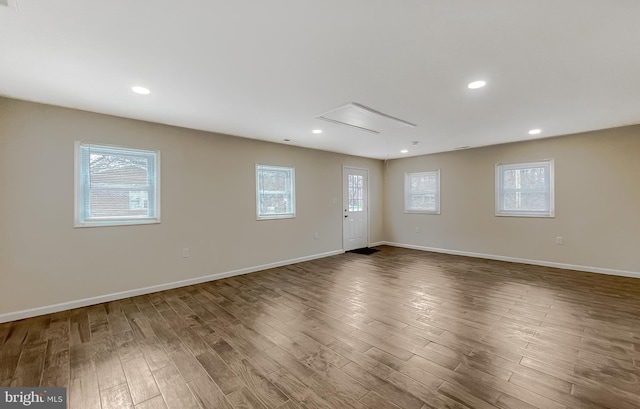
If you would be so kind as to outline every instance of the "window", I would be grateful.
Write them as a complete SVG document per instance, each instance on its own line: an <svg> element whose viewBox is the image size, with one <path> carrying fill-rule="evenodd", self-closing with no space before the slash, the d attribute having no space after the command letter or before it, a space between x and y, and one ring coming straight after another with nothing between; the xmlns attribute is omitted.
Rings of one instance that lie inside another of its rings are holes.
<svg viewBox="0 0 640 409"><path fill-rule="evenodd" d="M75 227L82 227L156 223L160 222L159 177L159 152L127 148L86 144L76 141L76 186Z"/></svg>
<svg viewBox="0 0 640 409"><path fill-rule="evenodd" d="M502 216L554 217L554 164L552 160L538 162L496 165L496 216Z"/></svg>
<svg viewBox="0 0 640 409"><path fill-rule="evenodd" d="M291 218L295 217L295 192L294 171L294 167L280 167L274 166L256 165L257 212L257 216L258 220L280 218Z"/></svg>
<svg viewBox="0 0 640 409"><path fill-rule="evenodd" d="M440 170L412 173L405 173L405 213L419 213L440 214Z"/></svg>
<svg viewBox="0 0 640 409"><path fill-rule="evenodd" d="M364 177L361 175L348 174L348 212L364 212Z"/></svg>

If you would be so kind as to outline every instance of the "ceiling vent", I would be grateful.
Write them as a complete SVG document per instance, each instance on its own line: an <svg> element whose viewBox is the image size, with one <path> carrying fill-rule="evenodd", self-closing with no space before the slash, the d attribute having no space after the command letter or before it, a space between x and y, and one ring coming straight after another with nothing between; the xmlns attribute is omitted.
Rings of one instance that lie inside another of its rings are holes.
<svg viewBox="0 0 640 409"><path fill-rule="evenodd" d="M385 130L392 128L405 127L415 127L415 124L397 118L356 103L349 103L316 116L316 118L330 122L355 128L372 133L378 134Z"/></svg>

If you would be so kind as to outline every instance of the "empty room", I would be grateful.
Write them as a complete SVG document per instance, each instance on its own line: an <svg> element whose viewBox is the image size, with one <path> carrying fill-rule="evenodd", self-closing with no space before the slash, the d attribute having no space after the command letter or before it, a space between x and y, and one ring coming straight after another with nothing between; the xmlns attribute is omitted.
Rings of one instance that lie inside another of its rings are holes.
<svg viewBox="0 0 640 409"><path fill-rule="evenodd" d="M97 409L228 409L376 408L640 409L640 52L640 2L626 0L509 1L505 0L199 1L74 1L0 0L0 408Z"/></svg>

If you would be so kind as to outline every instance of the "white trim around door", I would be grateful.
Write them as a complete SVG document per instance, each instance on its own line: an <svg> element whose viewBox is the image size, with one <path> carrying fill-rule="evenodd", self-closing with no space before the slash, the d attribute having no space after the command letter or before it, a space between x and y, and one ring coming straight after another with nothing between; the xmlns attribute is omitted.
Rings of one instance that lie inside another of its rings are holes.
<svg viewBox="0 0 640 409"><path fill-rule="evenodd" d="M347 166L343 166L343 199L342 203L343 239L343 247L344 251L348 251L360 248L367 247L369 243L369 234L370 218L369 205L370 201L369 188L369 169Z"/></svg>

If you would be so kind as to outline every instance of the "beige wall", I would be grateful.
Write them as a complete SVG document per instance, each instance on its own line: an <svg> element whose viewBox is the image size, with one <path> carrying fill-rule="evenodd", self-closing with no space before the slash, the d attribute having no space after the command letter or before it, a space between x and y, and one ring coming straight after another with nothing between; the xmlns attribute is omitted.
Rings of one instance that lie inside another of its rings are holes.
<svg viewBox="0 0 640 409"><path fill-rule="evenodd" d="M640 159L640 125L576 135L388 161L386 166L380 161L294 147L0 98L0 315L30 309L326 253L342 249L341 174L343 165L370 168L371 242L386 241L407 245L640 273ZM162 150L162 223L157 225L89 228L73 228L73 156L75 140ZM511 218L494 216L495 164L537 160L555 158L556 218ZM255 167L256 163L296 166L297 218L287 220L255 221ZM441 168L441 215L404 214L403 208L403 173ZM190 259L181 258L181 248L190 248ZM555 245L555 236L564 236L565 245Z"/></svg>
<svg viewBox="0 0 640 409"><path fill-rule="evenodd" d="M640 273L640 125L588 133L388 161L385 176L385 236L388 241L417 246L582 266ZM555 218L495 217L495 164L536 160L555 158ZM403 204L404 172L441 169L441 215L405 214ZM555 245L556 236L564 236L564 245Z"/></svg>
<svg viewBox="0 0 640 409"><path fill-rule="evenodd" d="M383 166L379 161L119 118L50 106L0 98L0 314L93 297L330 252L342 249L342 165L370 168L371 208L370 238L372 242L383 240L382 202ZM73 228L74 144L75 140L161 150L162 223L157 225L86 228ZM296 166L297 218L285 220L256 221L255 198L255 165L259 163ZM182 259L181 248L190 248L190 258ZM314 240L314 232L319 232L319 239ZM335 196L339 204L331 203Z"/></svg>

